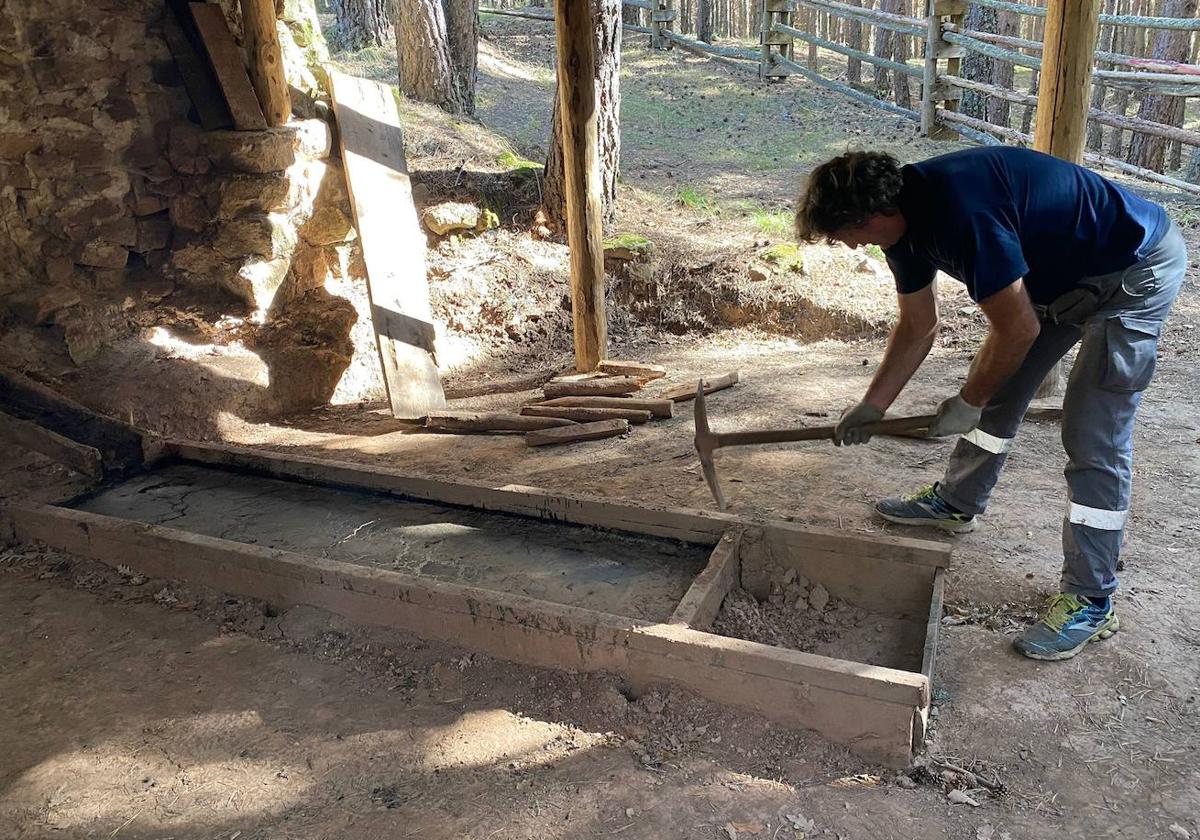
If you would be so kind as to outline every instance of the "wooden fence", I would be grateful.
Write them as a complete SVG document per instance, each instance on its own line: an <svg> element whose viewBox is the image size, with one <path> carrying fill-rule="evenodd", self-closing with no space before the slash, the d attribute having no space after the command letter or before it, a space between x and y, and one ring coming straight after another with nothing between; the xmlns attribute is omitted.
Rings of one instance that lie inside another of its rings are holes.
<svg viewBox="0 0 1200 840"><path fill-rule="evenodd" d="M652 48L669 49L676 46L771 82L795 75L861 103L917 122L923 135L946 138L959 136L991 146L1005 141L1032 146L1032 120L1037 107L1036 80L1041 64L1042 41L966 27L968 7L973 5L1013 16L1045 18L1045 8L1002 0L925 0L927 15L921 18L838 0L760 0L759 48L711 44L676 32L676 0L624 0L624 6L640 10L650 25L630 22L630 15L625 15L624 29L649 35ZM1180 98L1176 115L1181 124L1186 97L1200 97L1200 65L1097 48L1093 85L1125 92L1128 96ZM1173 124L1126 115L1122 104L1120 114L1094 107L1088 112L1091 124L1191 148L1200 170L1200 133ZM1033 71L1030 94L970 78L963 71L964 60L973 55ZM1187 39L1200 29L1200 18L1100 14L1100 23L1114 33L1122 28L1181 32ZM1092 149L1084 152L1086 163L1113 169L1200 196L1200 186ZM846 44L830 35L852 33L861 46L862 27L922 46L923 61L920 67L903 60L918 50L896 49L892 58ZM965 93L1005 103L1003 120L992 121L963 113L960 104ZM890 72L895 80L895 103L879 96L880 91L852 81L862 63L876 67L876 80ZM835 79L817 58L821 49L847 58L847 81ZM551 10L484 8L491 13L553 21ZM1007 103L1022 106L1026 112L1020 129L1007 124ZM843 20L844 27L826 27L822 38L814 21ZM795 41L808 45L807 62L796 61ZM916 80L920 93L917 104L909 101L909 80ZM1128 42L1113 35L1109 44Z"/></svg>

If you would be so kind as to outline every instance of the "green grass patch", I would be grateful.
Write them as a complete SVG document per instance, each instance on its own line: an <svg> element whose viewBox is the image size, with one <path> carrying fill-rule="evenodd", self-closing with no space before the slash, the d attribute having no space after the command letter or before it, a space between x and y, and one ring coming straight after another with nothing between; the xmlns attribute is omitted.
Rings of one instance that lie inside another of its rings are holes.
<svg viewBox="0 0 1200 840"><path fill-rule="evenodd" d="M678 204L690 210L698 212L708 212L714 209L712 199L706 194L694 186L684 185L679 188L676 194L676 200Z"/></svg>
<svg viewBox="0 0 1200 840"><path fill-rule="evenodd" d="M764 261L782 270L797 273L802 272L804 267L803 253L799 247L792 243L778 243L762 251L760 255Z"/></svg>
<svg viewBox="0 0 1200 840"><path fill-rule="evenodd" d="M538 174L545 168L543 164L523 157L512 150L500 153L496 159L497 165L508 170L514 170L521 174Z"/></svg>
<svg viewBox="0 0 1200 840"><path fill-rule="evenodd" d="M867 255L881 262L887 261L885 255L881 247L875 244L871 244L864 247Z"/></svg>
<svg viewBox="0 0 1200 840"><path fill-rule="evenodd" d="M751 222L760 232L766 235L776 237L786 237L792 229L793 219L791 215L785 211L771 211L763 209L753 211L751 215Z"/></svg>
<svg viewBox="0 0 1200 840"><path fill-rule="evenodd" d="M634 258L648 256L655 248L653 241L644 236L631 233L620 233L603 241L603 247L605 251L621 249L627 251Z"/></svg>

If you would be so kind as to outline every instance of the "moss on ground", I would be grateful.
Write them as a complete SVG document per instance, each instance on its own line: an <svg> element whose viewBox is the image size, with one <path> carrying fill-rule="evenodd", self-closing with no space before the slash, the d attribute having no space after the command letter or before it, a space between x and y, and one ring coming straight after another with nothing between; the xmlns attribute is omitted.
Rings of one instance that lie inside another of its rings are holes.
<svg viewBox="0 0 1200 840"><path fill-rule="evenodd" d="M797 273L803 272L804 267L803 251L796 245L792 243L778 243L762 251L760 255L764 261L780 269Z"/></svg>

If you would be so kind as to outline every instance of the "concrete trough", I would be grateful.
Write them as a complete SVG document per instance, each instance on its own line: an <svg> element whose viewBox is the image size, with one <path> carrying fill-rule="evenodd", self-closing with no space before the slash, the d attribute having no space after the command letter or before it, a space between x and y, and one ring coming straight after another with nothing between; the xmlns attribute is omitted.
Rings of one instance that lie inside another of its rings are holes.
<svg viewBox="0 0 1200 840"><path fill-rule="evenodd" d="M171 443L147 470L63 505L12 505L6 510L16 537L153 575L265 600L282 608L299 604L321 607L360 622L395 627L513 661L561 669L609 671L621 675L636 692L656 683L674 683L717 701L753 711L784 724L814 730L872 760L903 768L923 742L949 549L942 544L902 538L853 536L787 522L761 522L710 512L626 505L511 485L498 487L414 477L386 469L209 444ZM775 580L800 574L832 595L887 622L888 638L863 661L809 653L717 635L709 631L727 593L737 586L764 598Z"/></svg>

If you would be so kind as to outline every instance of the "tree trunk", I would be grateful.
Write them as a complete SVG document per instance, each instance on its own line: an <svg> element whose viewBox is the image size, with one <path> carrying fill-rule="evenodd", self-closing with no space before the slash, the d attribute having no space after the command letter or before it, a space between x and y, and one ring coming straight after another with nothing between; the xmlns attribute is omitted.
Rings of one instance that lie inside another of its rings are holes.
<svg viewBox="0 0 1200 840"><path fill-rule="evenodd" d="M624 24L637 25L641 24L640 18L641 8L634 6L622 6L622 21Z"/></svg>
<svg viewBox="0 0 1200 840"><path fill-rule="evenodd" d="M1008 127L1010 118L1011 106L1010 101L994 97L989 97L986 106L987 120L996 125ZM1014 74L1014 65L1011 61L995 60L992 69L991 84L1009 90L1013 90ZM997 28L998 34L1009 36L1019 35L1020 17L1016 13L1004 11L997 15Z"/></svg>
<svg viewBox="0 0 1200 840"><path fill-rule="evenodd" d="M1105 143L1105 151L1109 156L1120 159L1122 155L1123 137L1123 130L1114 126L1109 129L1107 139ZM1135 29L1131 27L1121 27L1115 41L1116 51L1125 54L1133 55ZM1125 116L1129 105L1130 91L1126 88L1115 88L1112 105L1109 111L1119 116ZM1117 14L1130 14L1132 4L1129 0L1118 0L1117 7Z"/></svg>
<svg viewBox="0 0 1200 840"><path fill-rule="evenodd" d="M1095 121L1089 121L1086 139L1086 149L1093 151L1100 151L1103 140L1103 126ZM1112 52L1118 47L1117 26L1109 25L1106 30L1102 27L1097 49ZM1094 84L1091 98L1090 107L1099 110L1104 110L1108 87L1101 84ZM1118 14L1118 5L1116 0L1109 0L1107 7L1108 14ZM1101 62L1097 65L1099 69L1114 69L1115 65L1108 62Z"/></svg>
<svg viewBox="0 0 1200 840"><path fill-rule="evenodd" d="M413 99L434 104L451 113L472 114L474 107L476 49L478 28L474 0L397 0L396 40L400 88L403 94Z"/></svg>
<svg viewBox="0 0 1200 840"><path fill-rule="evenodd" d="M894 76L894 93L896 105L907 108L912 108L912 95L908 76L897 72ZM910 45L908 36L897 33L894 39L893 59L901 64L907 64L910 54ZM907 0L897 0L896 14L907 15L909 10Z"/></svg>
<svg viewBox="0 0 1200 840"><path fill-rule="evenodd" d="M850 47L861 51L863 47L863 25L859 20L848 19L846 23L848 28L847 42ZM847 79L852 84L861 84L862 63L860 59L848 58L847 63ZM850 5L863 6L862 0L849 0ZM828 38L825 40L837 40L837 38Z"/></svg>
<svg viewBox="0 0 1200 840"><path fill-rule="evenodd" d="M621 39L620 14L621 0L591 0L594 24L596 67L596 105L598 112L598 135L601 185L605 223L610 222L614 216L620 148L620 90L619 86ZM557 90L554 96L551 144L546 164L542 203L549 220L561 230L565 225L565 190L562 153L562 128Z"/></svg>
<svg viewBox="0 0 1200 840"><path fill-rule="evenodd" d="M875 27L873 54L877 57L885 59L891 59L894 51L894 45L897 38L897 34L883 27ZM874 85L877 91L886 91L889 87L890 72L885 68L875 65L873 77ZM879 9L891 13L897 13L900 5L900 0L880 0Z"/></svg>
<svg viewBox="0 0 1200 840"><path fill-rule="evenodd" d="M345 50L357 50L369 46L384 46L393 33L391 0L331 0L330 9L335 18L336 24L332 34L335 45Z"/></svg>
<svg viewBox="0 0 1200 840"><path fill-rule="evenodd" d="M1132 136L1129 149L1128 162L1156 172L1163 172L1166 143L1165 138L1134 132ZM1159 30L1155 38L1151 57L1185 63L1190 53L1190 31ZM1177 103L1181 102L1180 98L1156 94L1145 94L1138 112L1140 118L1170 125L1174 122ZM1163 11L1163 17L1189 18L1194 17L1197 9L1197 0L1165 0Z"/></svg>
<svg viewBox="0 0 1200 840"><path fill-rule="evenodd" d="M696 33L699 40L711 44L713 40L714 11L713 0L697 0L696 7Z"/></svg>
<svg viewBox="0 0 1200 840"><path fill-rule="evenodd" d="M967 80L989 83L993 73L994 59L971 51L962 59L961 68L963 76ZM964 24L967 29L994 33L996 29L997 13L993 8L972 5L966 15ZM983 120L987 118L987 96L973 91L963 90L960 110L965 115Z"/></svg>
<svg viewBox="0 0 1200 840"><path fill-rule="evenodd" d="M1021 131L1026 134L1032 134L1033 119L1037 106L1025 106L1022 114ZM1038 17L1031 20L1030 40L1039 41L1043 40L1044 26L1044 18ZM1037 96L1039 91L1040 77L1039 70L1033 69L1031 74L1028 92L1030 96Z"/></svg>

